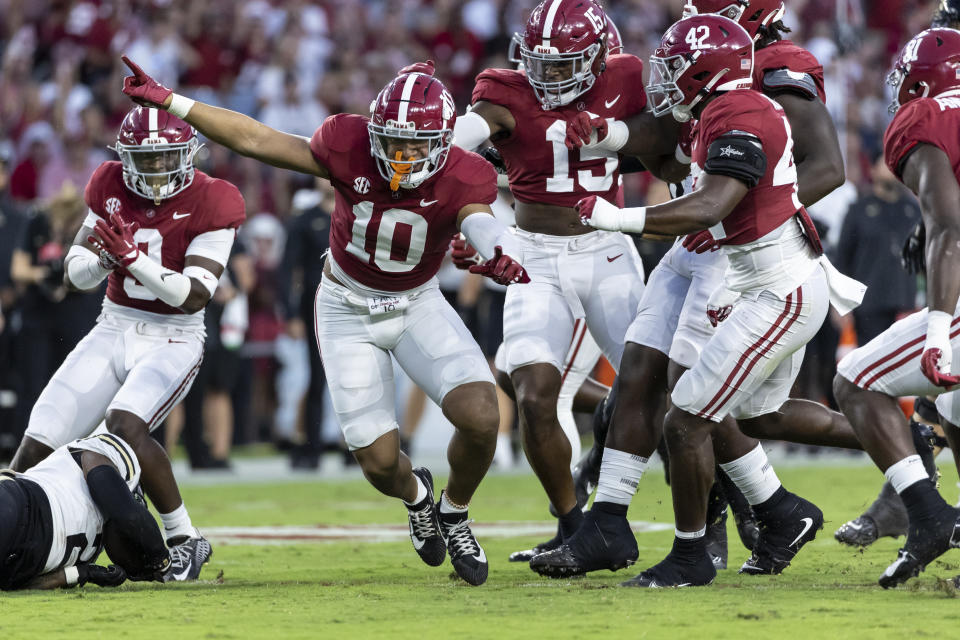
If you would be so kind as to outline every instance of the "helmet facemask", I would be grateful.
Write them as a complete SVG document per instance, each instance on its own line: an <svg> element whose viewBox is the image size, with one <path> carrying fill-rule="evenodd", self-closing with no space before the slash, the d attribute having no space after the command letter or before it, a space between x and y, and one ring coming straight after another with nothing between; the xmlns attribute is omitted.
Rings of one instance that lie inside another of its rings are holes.
<svg viewBox="0 0 960 640"><path fill-rule="evenodd" d="M117 142L113 148L118 154L122 163L124 183L131 191L158 204L163 200L181 192L192 184L194 176L193 158L201 146L193 136L189 141L184 142L168 143L164 138L146 138L141 145L128 145Z"/></svg>
<svg viewBox="0 0 960 640"><path fill-rule="evenodd" d="M596 80L596 76L592 67L603 50L603 44L597 41L582 51L567 53L559 53L555 47L546 47L538 45L532 50L527 47L525 42L520 43L520 53L525 73L543 109L548 110L569 104L592 87Z"/></svg>
<svg viewBox="0 0 960 640"><path fill-rule="evenodd" d="M372 120L368 124L372 154L382 177L389 182L391 190L395 191L399 188L416 188L443 167L447 159L452 139L452 130L448 128L444 129L418 130L414 122L399 123L394 120L388 120L383 124L375 124ZM415 143L426 144L426 149L419 158L409 155L404 159L403 147L411 141Z"/></svg>

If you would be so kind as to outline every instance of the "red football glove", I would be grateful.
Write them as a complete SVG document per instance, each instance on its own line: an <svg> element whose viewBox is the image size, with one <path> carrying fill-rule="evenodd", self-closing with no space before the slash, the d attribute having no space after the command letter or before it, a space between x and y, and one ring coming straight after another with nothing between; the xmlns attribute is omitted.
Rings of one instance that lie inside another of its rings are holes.
<svg viewBox="0 0 960 640"><path fill-rule="evenodd" d="M469 267L470 273L479 274L490 278L499 284L504 285L529 283L530 279L525 270L517 261L502 252L502 247L498 245L492 258L481 264Z"/></svg>
<svg viewBox="0 0 960 640"><path fill-rule="evenodd" d="M712 293L707 303L706 313L712 326L716 327L729 317L735 304L740 297L739 293L731 291L726 286L721 285Z"/></svg>
<svg viewBox="0 0 960 640"><path fill-rule="evenodd" d="M475 248L466 241L461 235L456 235L451 242L451 255L453 263L459 269L466 270L473 266L480 265L484 262L482 258Z"/></svg>
<svg viewBox="0 0 960 640"><path fill-rule="evenodd" d="M435 71L435 64L433 60L428 60L424 62L417 62L404 67L399 71L398 75L410 73L420 73L433 76Z"/></svg>
<svg viewBox="0 0 960 640"><path fill-rule="evenodd" d="M146 107L163 108L166 101L173 91L157 82L126 56L122 56L122 61L131 69L133 75L124 77L123 93L132 99L136 103Z"/></svg>
<svg viewBox="0 0 960 640"><path fill-rule="evenodd" d="M715 251L719 249L719 243L711 234L709 230L702 230L702 231L690 234L684 237L682 244L689 252L694 252L698 254L704 253L710 251Z"/></svg>
<svg viewBox="0 0 960 640"><path fill-rule="evenodd" d="M589 144L598 142L602 140L607 136L608 130L608 124L606 120L602 118L592 117L584 112L579 112L572 119L567 121L565 145L569 149L576 149ZM596 140L590 139L596 129Z"/></svg>
<svg viewBox="0 0 960 640"><path fill-rule="evenodd" d="M579 216L581 223L585 226L591 226L590 224L597 201L597 196L591 195L581 199L576 203L575 208Z"/></svg>
<svg viewBox="0 0 960 640"><path fill-rule="evenodd" d="M923 353L921 359L921 370L925 377L937 386L947 388L960 384L960 376L942 372L940 366L940 361L943 355L942 350L937 348L928 348Z"/></svg>
<svg viewBox="0 0 960 640"><path fill-rule="evenodd" d="M101 252L101 256L107 255L113 263L120 267L127 268L138 258L140 253L138 245L133 236L140 227L137 222L127 223L117 212L110 216L110 225L101 219L97 220L94 230L96 234L88 236L87 240Z"/></svg>

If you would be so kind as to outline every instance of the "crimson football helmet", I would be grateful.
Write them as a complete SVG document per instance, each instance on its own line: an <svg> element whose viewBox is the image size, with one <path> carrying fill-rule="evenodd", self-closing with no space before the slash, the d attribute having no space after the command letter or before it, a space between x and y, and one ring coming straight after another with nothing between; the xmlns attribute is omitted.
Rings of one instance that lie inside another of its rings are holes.
<svg viewBox="0 0 960 640"><path fill-rule="evenodd" d="M602 8L593 0L543 0L532 12L527 22L520 48L521 58L527 78L543 108L548 110L568 104L591 88L604 67L606 52L607 18Z"/></svg>
<svg viewBox="0 0 960 640"><path fill-rule="evenodd" d="M720 15L704 14L684 18L672 25L663 36L660 45L651 56L651 74L646 93L652 104L652 113L657 117L671 111L676 121L685 122L690 119L692 109L702 100L714 92L751 88L753 61L753 41L745 29L736 22Z"/></svg>
<svg viewBox="0 0 960 640"><path fill-rule="evenodd" d="M618 28L611 18L607 15L607 22L608 30L606 43L607 49L607 55L623 54L623 47L622 38ZM507 57L509 62L519 69L523 68L523 64L520 53L520 48L523 41L523 35L515 31L509 44Z"/></svg>
<svg viewBox="0 0 960 640"><path fill-rule="evenodd" d="M392 191L400 187L415 188L440 170L446 162L453 140L453 129L456 117L456 110L452 96L443 84L429 73L414 72L401 74L383 88L371 105L371 115L368 127L371 143L371 151L382 177L390 182ZM421 158L404 157L401 148L405 144L428 144Z"/></svg>
<svg viewBox="0 0 960 640"><path fill-rule="evenodd" d="M717 14L736 21L747 30L754 41L760 38L760 28L768 26L782 18L785 11L785 6L783 0L688 0L684 10L684 17L703 14Z"/></svg>
<svg viewBox="0 0 960 640"><path fill-rule="evenodd" d="M191 125L166 111L160 109L137 106L128 113L122 122L114 149L119 156L123 167L123 178L126 185L133 192L156 203L180 193L192 184L194 176L193 159L200 147L196 132Z"/></svg>
<svg viewBox="0 0 960 640"><path fill-rule="evenodd" d="M932 28L924 31L913 37L904 47L887 79L888 84L894 86L894 96L888 110L893 113L910 100L922 97L932 97L951 89L960 88L960 31L947 28Z"/></svg>

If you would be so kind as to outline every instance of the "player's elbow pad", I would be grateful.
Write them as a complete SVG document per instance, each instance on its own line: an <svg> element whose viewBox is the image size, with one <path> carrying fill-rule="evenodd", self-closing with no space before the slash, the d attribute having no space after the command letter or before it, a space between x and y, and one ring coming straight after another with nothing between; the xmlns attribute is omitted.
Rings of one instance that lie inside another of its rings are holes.
<svg viewBox="0 0 960 640"><path fill-rule="evenodd" d="M454 125L454 144L467 150L472 151L491 136L491 131L490 127L486 120L478 114L473 112L468 112L457 118Z"/></svg>
<svg viewBox="0 0 960 640"><path fill-rule="evenodd" d="M732 133L721 136L713 141L708 150L704 171L709 174L728 176L741 181L749 188L755 187L766 172L767 159L759 140L755 136L745 133Z"/></svg>

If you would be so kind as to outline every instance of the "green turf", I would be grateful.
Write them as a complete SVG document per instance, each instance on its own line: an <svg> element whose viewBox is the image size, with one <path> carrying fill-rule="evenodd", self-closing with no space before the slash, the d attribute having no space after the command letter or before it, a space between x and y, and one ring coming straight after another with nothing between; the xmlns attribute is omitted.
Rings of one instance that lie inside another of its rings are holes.
<svg viewBox="0 0 960 640"><path fill-rule="evenodd" d="M825 511L827 526L781 577L740 577L733 568L720 573L713 587L683 590L641 591L616 587L638 571L604 572L569 581L548 581L505 559L510 552L539 541L533 538L483 540L491 565L489 582L476 589L453 578L449 564L436 569L422 565L408 543L339 542L270 547L218 545L198 584L126 585L113 591L92 587L70 591L0 595L0 638L112 637L133 638L456 638L591 638L600 633L609 638L867 638L956 637L960 628L960 600L941 580L960 573L960 552L954 551L900 590L884 591L874 581L896 554L898 542L887 538L862 553L836 544L831 532L866 506L876 493L881 476L873 467L838 468L829 466L779 469L784 485L816 501ZM185 497L195 522L201 526L404 523L403 507L378 495L361 480L186 488ZM540 488L531 476L488 477L470 511L476 520L549 520ZM630 513L631 519L671 522L669 494L657 470L644 480ZM673 532L639 533L640 557L638 570L663 558ZM735 568L747 557L731 525L730 564ZM956 474L942 463L944 495L956 500Z"/></svg>

